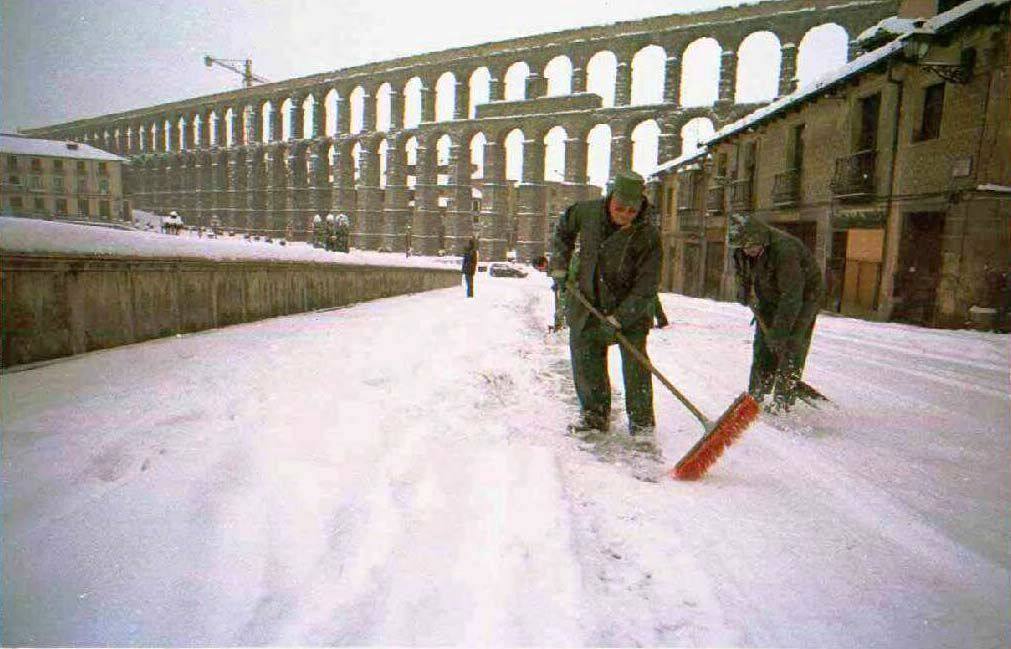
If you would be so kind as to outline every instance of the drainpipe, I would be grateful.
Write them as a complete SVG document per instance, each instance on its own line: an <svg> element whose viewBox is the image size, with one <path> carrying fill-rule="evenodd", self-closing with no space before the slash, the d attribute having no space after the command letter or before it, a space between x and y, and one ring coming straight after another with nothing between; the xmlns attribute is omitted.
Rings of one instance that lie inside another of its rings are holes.
<svg viewBox="0 0 1011 649"><path fill-rule="evenodd" d="M873 309L886 321L890 319L893 306L889 298L887 313L881 314L879 310L881 304L884 273L888 265L887 253L889 249L890 239L890 220L896 192L894 187L896 174L897 154L904 89L904 81L893 77L893 71L895 66L894 59L890 59L887 70L886 81L895 86L897 92L893 118L893 131L891 141L891 151L888 175L886 203L885 202L886 217L883 247L883 256L881 270L882 275L878 283L878 290ZM894 279L895 269L892 270L892 278L888 283L889 292L894 294ZM898 224L898 236L901 241L901 223ZM896 250L895 258L897 267L899 250Z"/></svg>

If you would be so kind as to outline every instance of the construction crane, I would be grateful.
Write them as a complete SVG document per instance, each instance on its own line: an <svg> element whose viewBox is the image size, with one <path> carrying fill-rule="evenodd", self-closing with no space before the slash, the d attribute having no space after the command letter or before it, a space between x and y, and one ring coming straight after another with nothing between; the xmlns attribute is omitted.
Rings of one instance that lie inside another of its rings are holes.
<svg viewBox="0 0 1011 649"><path fill-rule="evenodd" d="M253 74L252 69L252 60L248 58L244 60L224 59L220 59L205 54L204 59L205 65L209 68L217 65L243 76L243 86L246 88L252 87L256 83L271 83L266 79ZM243 64L243 68L239 69L235 64L239 64Z"/></svg>

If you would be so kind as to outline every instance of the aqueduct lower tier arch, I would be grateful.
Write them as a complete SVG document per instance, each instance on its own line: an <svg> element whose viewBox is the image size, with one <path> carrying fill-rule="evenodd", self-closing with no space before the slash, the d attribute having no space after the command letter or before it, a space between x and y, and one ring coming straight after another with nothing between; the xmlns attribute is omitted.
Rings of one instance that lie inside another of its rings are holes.
<svg viewBox="0 0 1011 649"><path fill-rule="evenodd" d="M757 4L693 14L665 16L528 37L381 62L261 86L31 130L29 135L85 142L130 158L126 178L134 206L162 213L175 209L197 224L219 221L224 227L299 236L317 213L345 213L352 217L352 245L368 249L403 250L408 243L416 253L459 252L468 237L479 235L485 259L502 259L513 243L521 260L530 260L546 251L549 197L565 203L600 191L587 181L588 133L600 124L610 129L610 170L626 167L632 163L632 130L651 119L659 128L658 154L661 161L681 154L681 130L690 120L704 116L719 128L761 105L734 102L739 49L750 33L769 32L780 42L779 95L794 90L799 43L811 29L834 23L850 36L847 59L858 53L852 37L897 11L897 0L774 0ZM711 104L687 107L682 103L682 56L699 39L714 39L720 52L716 99ZM613 106L605 107L599 94L588 92L587 66L602 51L614 56ZM544 178L545 134L557 127L564 129L564 182L549 185ZM505 136L517 129L522 132L523 173L516 187L506 180ZM655 60L664 59L653 90L643 84L638 63L644 50ZM529 70L522 88L510 91L522 99L505 100L505 73L519 63ZM480 135L483 143L482 177L475 179L471 143ZM562 95L549 81L558 68L568 70L570 92ZM437 142L446 135L450 142L448 160L437 160ZM660 103L642 104L643 96L663 99ZM471 95L489 100L472 107ZM475 78L487 84L474 91Z"/></svg>

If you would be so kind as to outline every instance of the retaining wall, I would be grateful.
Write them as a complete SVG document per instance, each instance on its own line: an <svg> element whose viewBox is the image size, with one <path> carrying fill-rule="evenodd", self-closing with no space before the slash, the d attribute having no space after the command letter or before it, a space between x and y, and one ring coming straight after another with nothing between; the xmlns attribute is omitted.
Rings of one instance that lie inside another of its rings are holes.
<svg viewBox="0 0 1011 649"><path fill-rule="evenodd" d="M0 366L7 367L210 328L458 285L461 277L457 269L330 264L309 262L220 261L162 258L85 257L4 253L0 258L0 289L2 293Z"/></svg>

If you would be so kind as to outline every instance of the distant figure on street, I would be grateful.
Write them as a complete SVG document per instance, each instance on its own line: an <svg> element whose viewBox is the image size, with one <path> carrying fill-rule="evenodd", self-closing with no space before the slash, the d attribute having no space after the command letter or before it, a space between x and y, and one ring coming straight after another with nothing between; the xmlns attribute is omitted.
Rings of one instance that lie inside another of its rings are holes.
<svg viewBox="0 0 1011 649"><path fill-rule="evenodd" d="M466 284L466 296L471 299L474 295L474 275L476 271L479 256L477 239L472 237L467 244L463 254L461 271L464 277Z"/></svg>
<svg viewBox="0 0 1011 649"><path fill-rule="evenodd" d="M999 267L987 263L984 267L984 278L987 288L986 304L995 311L991 325L993 331L1003 333L1007 332L1006 320L1011 307L1011 270L1001 271Z"/></svg>
<svg viewBox="0 0 1011 649"><path fill-rule="evenodd" d="M616 332L621 332L640 353L647 355L646 341L653 322L661 258L660 236L651 218L651 207L644 194L644 180L639 174L627 170L616 175L606 196L600 199L579 202L569 207L558 221L554 235L550 276L562 286L571 281L587 300L607 318L604 322L598 319L574 296L565 300L570 331L570 352L575 385L581 408L580 419L569 427L573 433L588 438L608 432L611 403L611 390L607 364L608 347L616 342ZM655 423L651 374L622 346L621 353L629 431L636 443L652 444ZM577 243L580 249L578 267L573 271L569 268Z"/></svg>
<svg viewBox="0 0 1011 649"><path fill-rule="evenodd" d="M733 215L730 221L729 241L733 248L739 289L738 300L752 308L756 322L753 346L753 357L749 381L749 391L759 403L770 393L773 398L772 411L786 411L792 407L797 397L797 388L802 376L817 315L824 299L825 289L821 271L813 255L799 239L768 225L755 217Z"/></svg>

